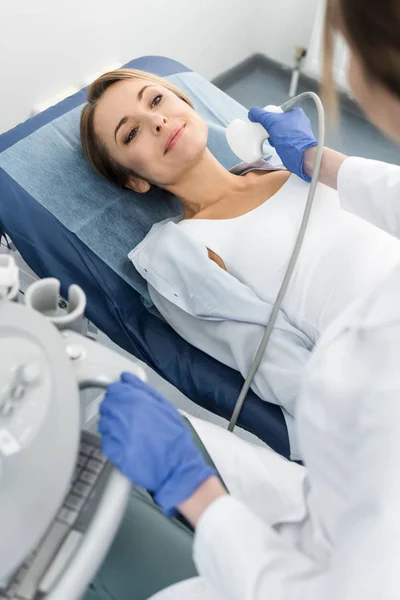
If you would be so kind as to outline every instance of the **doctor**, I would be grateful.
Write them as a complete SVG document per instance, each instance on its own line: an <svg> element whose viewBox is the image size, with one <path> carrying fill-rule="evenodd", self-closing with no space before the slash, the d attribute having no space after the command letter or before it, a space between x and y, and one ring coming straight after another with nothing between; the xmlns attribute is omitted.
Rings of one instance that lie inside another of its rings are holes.
<svg viewBox="0 0 400 600"><path fill-rule="evenodd" d="M369 297L361 298L326 332L312 356L304 375L297 420L305 467L289 463L271 451L250 445L216 426L194 419L189 419L213 461L220 478L195 447L187 426L166 399L128 373L109 389L101 408L100 428L104 453L134 482L152 492L155 501L169 518L179 512L195 528L193 555L200 577L183 581L158 593L155 598L225 600L398 600L400 592L400 270L395 270ZM400 142L400 5L397 1L327 0L326 60L329 65L332 32L337 28L345 36L351 49L348 82L369 119L390 137ZM321 173L321 181L338 189L343 208L357 214L400 237L400 167L373 161L347 157L326 148ZM311 174L316 142L304 113L298 109L280 116L253 109L249 117L265 125L285 166L305 179ZM124 564L135 570L135 549L141 542L134 529L127 541L127 524L123 550L119 539L99 575L103 595L93 587L94 597L119 599L149 597L132 592L137 583ZM110 573L113 556L114 577L119 579L119 593ZM165 558L168 562L168 539L164 539ZM125 558L120 563L114 559L119 550ZM153 591L168 587L160 583ZM154 580L160 566L154 565Z"/></svg>

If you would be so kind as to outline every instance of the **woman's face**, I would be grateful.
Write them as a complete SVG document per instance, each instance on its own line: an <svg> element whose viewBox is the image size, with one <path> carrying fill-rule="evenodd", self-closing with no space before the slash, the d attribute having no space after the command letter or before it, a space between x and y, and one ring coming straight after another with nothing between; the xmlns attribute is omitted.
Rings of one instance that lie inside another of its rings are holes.
<svg viewBox="0 0 400 600"><path fill-rule="evenodd" d="M350 57L347 76L348 83L356 99L369 120L385 134L396 142L400 142L400 102L397 98L381 85L368 78L361 61L354 52L351 52Z"/></svg>
<svg viewBox="0 0 400 600"><path fill-rule="evenodd" d="M208 133L207 124L189 105L163 86L141 79L133 79L120 81L110 86L98 102L94 118L94 130L105 145L112 158L123 166L133 170L144 180L161 187L167 187L180 181L185 172L194 166L201 158L206 148ZM141 192L140 180L133 179L128 186Z"/></svg>

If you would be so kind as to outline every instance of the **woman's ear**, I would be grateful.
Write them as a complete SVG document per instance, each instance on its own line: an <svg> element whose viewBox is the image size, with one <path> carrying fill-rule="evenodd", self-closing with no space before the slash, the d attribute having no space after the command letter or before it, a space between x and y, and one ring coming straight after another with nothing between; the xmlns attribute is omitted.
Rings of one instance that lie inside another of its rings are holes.
<svg viewBox="0 0 400 600"><path fill-rule="evenodd" d="M150 184L146 181L138 178L131 178L128 182L125 187L137 193L144 193L148 192L150 188Z"/></svg>

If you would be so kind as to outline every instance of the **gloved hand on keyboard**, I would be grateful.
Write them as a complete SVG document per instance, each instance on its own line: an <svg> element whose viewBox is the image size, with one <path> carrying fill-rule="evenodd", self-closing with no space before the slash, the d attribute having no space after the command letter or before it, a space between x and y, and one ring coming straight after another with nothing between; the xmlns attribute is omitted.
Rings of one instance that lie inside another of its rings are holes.
<svg viewBox="0 0 400 600"><path fill-rule="evenodd" d="M189 431L174 406L146 383L130 373L123 373L119 382L110 385L100 408L99 432L102 436L102 451L131 481L154 494L154 499L167 516L173 516L178 505L189 499L199 486L210 477L216 474L206 463L194 445Z"/></svg>
<svg viewBox="0 0 400 600"><path fill-rule="evenodd" d="M276 150L280 158L287 169L305 181L310 183L311 179L303 170L304 152L308 148L318 145L312 130L310 121L302 109L296 108L285 113L277 113L267 112L260 108L256 107L250 110L248 116L250 121L259 123L266 129L270 136L268 141Z"/></svg>

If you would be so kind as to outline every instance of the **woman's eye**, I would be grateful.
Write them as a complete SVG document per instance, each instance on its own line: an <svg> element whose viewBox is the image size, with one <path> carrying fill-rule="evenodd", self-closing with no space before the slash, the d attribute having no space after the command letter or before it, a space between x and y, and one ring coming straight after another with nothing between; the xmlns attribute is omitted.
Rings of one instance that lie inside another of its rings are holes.
<svg viewBox="0 0 400 600"><path fill-rule="evenodd" d="M161 101L163 96L160 94L153 99L152 104L152 108L158 105Z"/></svg>
<svg viewBox="0 0 400 600"><path fill-rule="evenodd" d="M129 133L125 141L125 144L129 144L136 136L137 134L138 128L133 128Z"/></svg>
<svg viewBox="0 0 400 600"><path fill-rule="evenodd" d="M137 127L130 131L124 143L127 145L132 142L132 141L136 136L139 128ZM163 96L162 94L157 94L159 95L155 96L151 104L151 108L153 108L160 104L162 100Z"/></svg>

